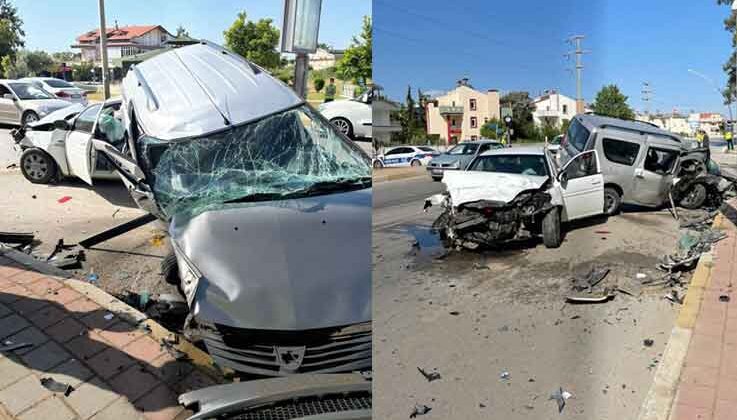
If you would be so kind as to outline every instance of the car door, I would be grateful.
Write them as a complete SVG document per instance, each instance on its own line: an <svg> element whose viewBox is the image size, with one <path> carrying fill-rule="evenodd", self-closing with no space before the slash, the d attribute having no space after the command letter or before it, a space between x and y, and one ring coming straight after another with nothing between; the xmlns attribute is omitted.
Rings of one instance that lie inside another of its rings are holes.
<svg viewBox="0 0 737 420"><path fill-rule="evenodd" d="M658 206L667 201L669 188L672 183L677 166L679 154L679 150L657 145L648 145L644 157L634 171L634 176L633 201L638 204L648 206Z"/></svg>
<svg viewBox="0 0 737 420"><path fill-rule="evenodd" d="M102 104L95 104L87 108L80 113L74 121L72 128L67 137L66 144L66 155L69 168L71 174L81 179L92 186L92 172L94 168L94 163L96 159L96 152L92 145L93 135L97 120L103 107Z"/></svg>
<svg viewBox="0 0 737 420"><path fill-rule="evenodd" d="M391 166L400 166L408 164L409 160L414 153L413 149L406 147L398 147L393 149L392 149L385 154L384 161L384 166L390 167Z"/></svg>
<svg viewBox="0 0 737 420"><path fill-rule="evenodd" d="M574 156L559 172L557 185L559 186L564 205L564 220L574 220L603 213L604 205L604 188L603 175L601 174L598 156L595 150L589 150Z"/></svg>
<svg viewBox="0 0 737 420"><path fill-rule="evenodd" d="M11 90L5 85L0 83L0 121L8 123L17 124L20 120L20 111L16 101L17 100L5 98L6 93L7 94L15 96Z"/></svg>

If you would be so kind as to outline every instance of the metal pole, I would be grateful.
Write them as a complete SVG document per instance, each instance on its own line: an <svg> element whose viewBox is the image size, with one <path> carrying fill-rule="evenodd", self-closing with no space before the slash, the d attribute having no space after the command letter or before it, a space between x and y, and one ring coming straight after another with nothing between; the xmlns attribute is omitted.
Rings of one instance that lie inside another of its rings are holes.
<svg viewBox="0 0 737 420"><path fill-rule="evenodd" d="M581 60L581 40L580 36L575 38L576 50L576 87L577 95L576 99L577 109L577 113L580 114L584 112L583 100L582 93L582 72L583 66Z"/></svg>
<svg viewBox="0 0 737 420"><path fill-rule="evenodd" d="M108 69L107 43L104 4L104 0L99 0L100 29L100 46L102 65L102 73L103 89L104 99L106 100L110 98L110 91Z"/></svg>
<svg viewBox="0 0 737 420"><path fill-rule="evenodd" d="M306 100L307 94L307 83L308 61L308 55L305 53L297 53L295 63L294 89L298 96Z"/></svg>

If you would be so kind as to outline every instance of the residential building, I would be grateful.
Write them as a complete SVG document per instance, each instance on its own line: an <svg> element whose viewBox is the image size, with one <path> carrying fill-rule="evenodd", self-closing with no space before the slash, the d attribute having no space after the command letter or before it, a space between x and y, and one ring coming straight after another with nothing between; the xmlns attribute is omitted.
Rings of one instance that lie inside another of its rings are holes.
<svg viewBox="0 0 737 420"><path fill-rule="evenodd" d="M428 102L426 107L427 133L439 135L446 144L455 144L463 140L473 140L481 138L480 129L488 120L500 118L500 96L498 90L492 89L485 92L475 90L469 83L468 78L458 80L456 87L451 91Z"/></svg>
<svg viewBox="0 0 737 420"><path fill-rule="evenodd" d="M338 61L342 58L344 51L340 50L329 50L321 48L318 48L315 53L308 54L308 64L311 69L316 70L321 70L333 67L335 67Z"/></svg>
<svg viewBox="0 0 737 420"><path fill-rule="evenodd" d="M146 52L157 49L164 48L168 41L176 38L161 25L118 26L117 22L113 27L106 29L108 62L112 65L113 60ZM99 28L78 36L75 44L70 47L80 50L82 60L94 62L99 65L101 64L100 47L100 32Z"/></svg>
<svg viewBox="0 0 737 420"><path fill-rule="evenodd" d="M401 131L401 125L392 118L392 114L401 109L400 105L383 96L380 90L377 90L372 101L372 137L374 148L390 144L391 136L392 133Z"/></svg>
<svg viewBox="0 0 737 420"><path fill-rule="evenodd" d="M674 112L670 114L639 114L634 118L639 121L645 121L654 124L663 129L682 136L691 136L694 134L694 130L687 117Z"/></svg>
<svg viewBox="0 0 737 420"><path fill-rule="evenodd" d="M696 129L698 129L706 131L708 135L713 137L721 135L721 130L725 121L722 115L718 113L704 112L699 113L693 113L689 115L688 120L689 124Z"/></svg>
<svg viewBox="0 0 737 420"><path fill-rule="evenodd" d="M569 121L576 115L576 103L575 99L566 96L559 93L555 90L551 90L532 100L535 107L533 114L533 119L535 124L539 126L546 122L556 127L560 127L565 119Z"/></svg>

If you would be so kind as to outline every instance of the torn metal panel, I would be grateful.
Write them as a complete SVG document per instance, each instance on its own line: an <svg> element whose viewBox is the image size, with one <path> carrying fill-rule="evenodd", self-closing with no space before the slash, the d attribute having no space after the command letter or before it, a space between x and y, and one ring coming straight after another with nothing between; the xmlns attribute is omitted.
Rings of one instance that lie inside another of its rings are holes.
<svg viewBox="0 0 737 420"><path fill-rule="evenodd" d="M299 410L301 417L309 417L321 415L336 419L370 420L371 416L371 382L358 374L327 374L315 375L305 374L282 378L274 378L212 386L180 395L178 400L181 405L195 411L190 420L217 418L226 416L231 417L236 414L252 414L252 418L277 418L268 410L279 409ZM310 408L304 403L310 403Z"/></svg>

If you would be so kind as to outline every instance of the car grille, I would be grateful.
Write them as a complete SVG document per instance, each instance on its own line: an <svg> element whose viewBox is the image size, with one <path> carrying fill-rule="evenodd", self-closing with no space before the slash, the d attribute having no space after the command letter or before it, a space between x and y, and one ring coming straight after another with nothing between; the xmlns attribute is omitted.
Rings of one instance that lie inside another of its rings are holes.
<svg viewBox="0 0 737 420"><path fill-rule="evenodd" d="M346 327L304 331L272 331L240 329L216 325L217 332L204 333L204 342L214 361L220 365L237 371L266 376L282 376L299 373L339 373L370 369L371 365L371 322ZM279 353L280 348L296 349L303 352L301 363L295 365L284 359L284 352Z"/></svg>
<svg viewBox="0 0 737 420"><path fill-rule="evenodd" d="M448 168L454 165L450 163L446 163L448 164L442 164L440 165L444 168Z"/></svg>
<svg viewBox="0 0 737 420"><path fill-rule="evenodd" d="M271 405L257 408L233 415L229 415L223 418L230 420L286 420L339 412L366 410L372 410L372 401L370 392L357 392L348 394L327 395L320 397L311 397L281 402Z"/></svg>

